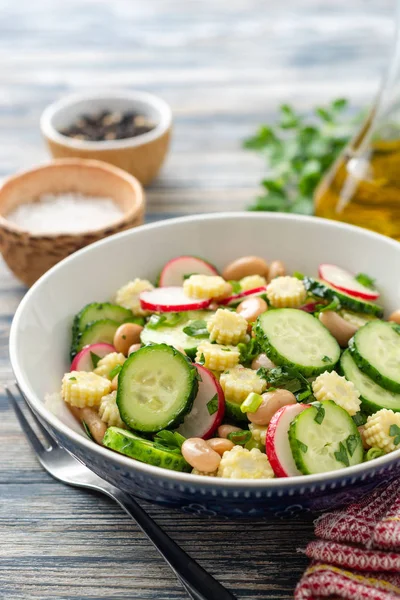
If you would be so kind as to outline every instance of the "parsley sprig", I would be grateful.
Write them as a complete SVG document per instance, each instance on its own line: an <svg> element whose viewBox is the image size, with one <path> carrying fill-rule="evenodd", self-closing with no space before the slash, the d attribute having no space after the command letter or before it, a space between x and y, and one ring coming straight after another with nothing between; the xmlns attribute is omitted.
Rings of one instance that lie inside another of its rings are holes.
<svg viewBox="0 0 400 600"><path fill-rule="evenodd" d="M313 194L322 177L336 159L350 139L355 123L360 118L344 121L343 114L348 107L348 101L343 98L335 100L326 107L315 107L313 115L306 117L299 114L288 104L281 105L278 123L274 125L262 125L256 134L244 142L244 147L259 153L266 158L269 174L261 183L263 190L249 210L258 211L288 212L306 214L313 214Z"/></svg>

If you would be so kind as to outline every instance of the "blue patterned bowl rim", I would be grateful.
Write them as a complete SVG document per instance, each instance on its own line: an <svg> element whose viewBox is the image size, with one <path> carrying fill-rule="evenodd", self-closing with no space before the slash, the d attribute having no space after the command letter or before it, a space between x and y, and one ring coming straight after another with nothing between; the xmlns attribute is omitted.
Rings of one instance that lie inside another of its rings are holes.
<svg viewBox="0 0 400 600"><path fill-rule="evenodd" d="M339 470L321 474L264 480L233 480L207 477L169 470L139 462L114 452L94 443L72 430L48 410L24 377L18 359L16 336L21 315L32 294L37 287L50 282L54 272L63 267L69 262L76 261L86 252L91 252L101 245L112 244L114 240L135 235L137 228L113 235L82 249L54 266L36 282L23 298L15 314L10 331L10 359L15 377L33 410L56 432L65 437L83 451L94 452L106 462L109 461L117 467L175 484L180 483L185 486L223 490L228 489L263 491L278 489L283 492L296 491L303 493L308 490L313 491L316 487L320 489L335 482L347 482L352 483L374 478L377 473L391 470L400 458L400 450L396 451L372 461ZM283 220L308 223L318 221L321 227L360 232L372 240L377 239L391 246L399 253L400 249L398 242L377 233L346 224L313 217L272 213L265 214L242 212L224 212L182 217L162 221L142 226L140 228L154 231L174 223L221 219L264 219L273 222Z"/></svg>

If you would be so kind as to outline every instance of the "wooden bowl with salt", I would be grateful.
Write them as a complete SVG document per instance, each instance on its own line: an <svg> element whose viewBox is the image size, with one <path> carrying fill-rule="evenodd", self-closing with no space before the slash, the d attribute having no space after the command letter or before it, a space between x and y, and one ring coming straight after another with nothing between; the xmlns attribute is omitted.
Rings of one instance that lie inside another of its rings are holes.
<svg viewBox="0 0 400 600"><path fill-rule="evenodd" d="M5 180L0 189L0 250L7 265L21 281L30 286L51 267L80 248L113 234L143 224L145 199L142 187L136 178L121 169L100 161L79 159L59 159L39 167L19 173Z"/></svg>

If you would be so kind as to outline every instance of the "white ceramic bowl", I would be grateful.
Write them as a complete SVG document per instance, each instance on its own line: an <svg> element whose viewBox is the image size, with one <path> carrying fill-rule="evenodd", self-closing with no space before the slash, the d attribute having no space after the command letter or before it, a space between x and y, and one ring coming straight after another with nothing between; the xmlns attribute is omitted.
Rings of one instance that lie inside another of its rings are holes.
<svg viewBox="0 0 400 600"><path fill-rule="evenodd" d="M81 94L73 94L65 97L47 107L42 114L40 122L41 130L52 154L56 158L76 157L81 158L92 158L113 164L129 172L136 177L143 185L147 185L155 176L163 163L168 149L172 123L172 114L171 109L165 101L152 94L136 91L112 91ZM61 131L71 125L84 114L94 114L104 110L123 112L133 111L145 116L151 121L155 123L154 129L140 136L118 140L91 141L79 140L63 135Z"/></svg>
<svg viewBox="0 0 400 600"><path fill-rule="evenodd" d="M365 272L377 279L386 309L390 311L400 306L400 283L396 276L400 271L400 244L375 233L331 221L293 215L250 213L233 213L196 216L159 222L115 235L81 250L54 267L32 287L20 304L12 325L10 339L10 355L15 376L34 410L52 431L59 442L102 477L135 495L181 507L185 510L207 515L261 516L267 513L292 514L299 511L324 510L346 503L400 471L400 451L361 465L325 474L273 480L221 480L170 471L140 463L92 443L73 420L66 409L56 416L45 407L43 401L46 393L59 390L61 377L69 369L68 355L72 317L86 303L108 299L124 283L136 276L154 280L163 264L170 258L183 254L199 255L221 267L234 258L250 254L261 255L268 259L282 259L290 269L316 275L320 262L332 262L356 272ZM97 275L100 264L102 276Z"/></svg>

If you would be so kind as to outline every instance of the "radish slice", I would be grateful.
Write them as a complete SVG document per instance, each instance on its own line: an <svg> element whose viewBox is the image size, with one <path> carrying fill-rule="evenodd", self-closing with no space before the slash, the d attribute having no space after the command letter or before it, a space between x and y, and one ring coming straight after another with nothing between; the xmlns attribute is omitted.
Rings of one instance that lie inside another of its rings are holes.
<svg viewBox="0 0 400 600"><path fill-rule="evenodd" d="M182 286L185 275L197 274L214 276L219 274L216 268L202 259L191 256L181 256L168 261L162 270L159 280L159 287Z"/></svg>
<svg viewBox="0 0 400 600"><path fill-rule="evenodd" d="M163 287L161 288L156 288L150 291L145 291L140 294L139 298L142 309L149 310L155 312L176 312L194 310L198 310L206 308L210 305L211 301L210 299L201 300L199 299L192 299L185 295L182 287Z"/></svg>
<svg viewBox="0 0 400 600"><path fill-rule="evenodd" d="M277 477L285 477L302 475L295 465L290 446L288 434L289 428L291 423L297 415L310 406L309 404L300 404L286 405L277 411L272 418L268 427L266 439L266 451L269 461L274 472Z"/></svg>
<svg viewBox="0 0 400 600"><path fill-rule="evenodd" d="M111 353L116 352L116 350L113 345L105 343L97 343L91 345L85 346L74 358L71 365L71 371L92 371L96 367L98 360Z"/></svg>
<svg viewBox="0 0 400 600"><path fill-rule="evenodd" d="M260 296L266 293L266 286L263 286L249 290L243 291L233 295L220 301L219 304L226 305L231 305L244 299L250 297L255 297Z"/></svg>
<svg viewBox="0 0 400 600"><path fill-rule="evenodd" d="M203 366L196 364L197 371L200 377L199 385L199 389L192 408L190 412L186 415L184 420L177 430L182 435L187 438L196 437L200 437L206 439L210 438L221 423L225 412L225 405L224 394L220 384L213 374Z"/></svg>
<svg viewBox="0 0 400 600"><path fill-rule="evenodd" d="M343 269L335 265L325 263L320 265L319 270L319 274L320 278L337 289L346 293L352 296L367 300L375 300L379 297L379 293L377 290L371 289L358 282L354 275Z"/></svg>

